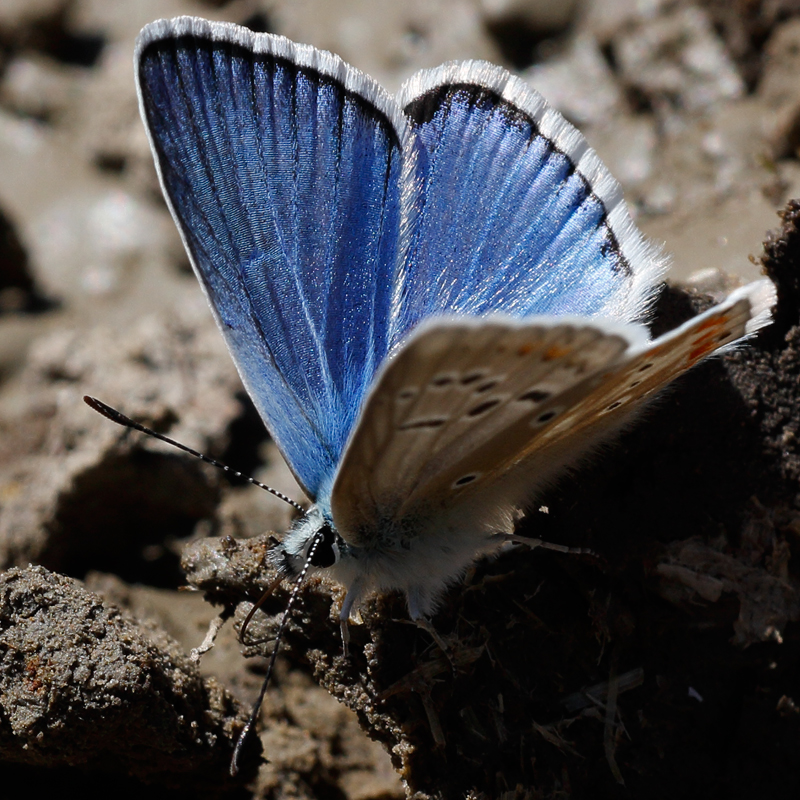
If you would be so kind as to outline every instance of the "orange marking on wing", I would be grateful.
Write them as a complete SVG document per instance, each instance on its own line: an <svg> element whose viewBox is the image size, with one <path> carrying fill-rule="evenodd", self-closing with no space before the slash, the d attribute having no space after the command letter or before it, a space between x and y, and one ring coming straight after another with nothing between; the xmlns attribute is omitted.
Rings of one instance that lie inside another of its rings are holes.
<svg viewBox="0 0 800 800"><path fill-rule="evenodd" d="M544 352L542 358L546 361L561 357L570 353L571 352L571 348L559 346L560 345L553 345Z"/></svg>
<svg viewBox="0 0 800 800"><path fill-rule="evenodd" d="M520 346L517 351L518 356L524 356L530 354L534 349L533 344L528 343Z"/></svg>
<svg viewBox="0 0 800 800"><path fill-rule="evenodd" d="M697 338L694 343L694 348L703 347L716 342L716 340L719 334L719 330L715 329L711 329L702 336Z"/></svg>
<svg viewBox="0 0 800 800"><path fill-rule="evenodd" d="M699 360L715 351L718 348L713 336L709 338L705 337L702 341L698 341L695 347L690 352L687 358L688 365L692 366Z"/></svg>
<svg viewBox="0 0 800 800"><path fill-rule="evenodd" d="M730 319L727 315L723 314L724 315L712 317L697 326L697 330L700 331L715 327L726 325Z"/></svg>
<svg viewBox="0 0 800 800"><path fill-rule="evenodd" d="M690 352L688 358L689 363L693 364L700 358L712 352L717 349L719 338L724 332L729 321L728 317L724 315L718 318L708 320L698 327L698 331L705 330L704 334L696 338L693 349Z"/></svg>

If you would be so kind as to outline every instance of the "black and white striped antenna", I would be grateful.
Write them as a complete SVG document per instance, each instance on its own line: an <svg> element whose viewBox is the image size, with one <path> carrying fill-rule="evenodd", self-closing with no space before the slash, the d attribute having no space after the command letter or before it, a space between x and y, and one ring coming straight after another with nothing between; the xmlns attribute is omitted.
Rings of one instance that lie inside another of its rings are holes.
<svg viewBox="0 0 800 800"><path fill-rule="evenodd" d="M240 478L270 493L290 505L303 514L307 513L305 509L298 503L283 493L251 477L239 472L220 462L147 427L131 419L112 407L93 397L87 395L82 398L88 406L108 419L122 426L135 430L153 437L171 445L211 465L221 469L233 477Z"/></svg>

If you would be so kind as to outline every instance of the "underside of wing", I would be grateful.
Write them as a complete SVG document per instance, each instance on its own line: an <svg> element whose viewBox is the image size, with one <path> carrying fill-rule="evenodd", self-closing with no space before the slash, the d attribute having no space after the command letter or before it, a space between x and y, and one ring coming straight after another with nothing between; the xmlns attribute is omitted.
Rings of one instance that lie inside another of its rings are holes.
<svg viewBox="0 0 800 800"><path fill-rule="evenodd" d="M408 126L395 102L376 83L331 54L236 26L185 17L151 24L142 32L137 47L137 76L141 106L165 193L191 258L245 384L273 436L305 489L314 496L336 465L362 398L387 350L391 288L402 248L401 220L415 182L402 179L413 167Z"/></svg>
<svg viewBox="0 0 800 800"><path fill-rule="evenodd" d="M619 186L580 133L525 82L500 68L483 62L451 63L416 74L402 89L399 99L425 151L423 206L398 286L392 332L394 345L423 319L439 314L504 314L515 317L570 314L634 321L644 316L665 264L654 247L647 244L631 220Z"/></svg>
<svg viewBox="0 0 800 800"><path fill-rule="evenodd" d="M608 324L604 329L586 320L544 318L529 324L507 319L489 320L442 320L420 328L380 375L368 399L338 471L332 494L332 514L338 531L352 544L358 544L359 531L366 531L382 518L400 519L421 510L431 495L443 503L490 481L495 468L519 452L566 411L560 400L564 393L617 362L629 347L646 339L646 331L635 325ZM523 432L510 439L506 433L518 427Z"/></svg>
<svg viewBox="0 0 800 800"><path fill-rule="evenodd" d="M352 544L383 513L401 520L442 513L451 508L492 511L528 501L535 491L599 442L614 434L652 397L703 358L741 339L767 322L775 294L771 282L762 280L734 292L726 301L650 343L640 327L593 320L550 319L528 324L487 322L473 327L456 322L423 328L379 376L348 447L334 486L332 502L334 520Z"/></svg>
<svg viewBox="0 0 800 800"><path fill-rule="evenodd" d="M552 476L554 465L564 465L620 429L650 400L682 374L710 355L723 351L764 326L770 320L770 310L775 301L774 286L769 280L755 282L735 291L723 302L651 342L633 346L617 364L563 394L559 402L568 410L507 460L497 463L493 476L497 494L504 494L503 482L510 479L513 492L520 479L523 493L516 502L526 499L524 486L533 484L536 475Z"/></svg>

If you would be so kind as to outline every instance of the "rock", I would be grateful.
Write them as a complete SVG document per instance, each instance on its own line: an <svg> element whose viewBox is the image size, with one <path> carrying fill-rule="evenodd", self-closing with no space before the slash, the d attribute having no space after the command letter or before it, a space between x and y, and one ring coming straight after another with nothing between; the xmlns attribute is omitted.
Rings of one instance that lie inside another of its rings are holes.
<svg viewBox="0 0 800 800"><path fill-rule="evenodd" d="M12 59L5 69L0 86L0 96L3 105L21 114L44 120L51 120L58 115L62 115L76 103L80 95L80 86L83 71L76 67L70 67L38 54L34 53L19 56Z"/></svg>
<svg viewBox="0 0 800 800"><path fill-rule="evenodd" d="M85 769L134 775L141 780L185 787L221 788L232 783L226 772L234 743L244 721L241 707L215 680L201 678L194 664L161 630L141 624L83 588L79 582L49 572L40 566L26 569L11 569L0 575L0 628L2 632L2 668L0 672L0 756L4 761L46 767L81 764Z"/></svg>
<svg viewBox="0 0 800 800"><path fill-rule="evenodd" d="M176 312L171 320L150 316L128 331L95 330L88 334L63 331L37 341L18 386L20 397L35 398L17 412L5 415L5 456L1 479L5 501L0 522L0 562L7 566L36 562L79 576L87 567L110 569L112 563L134 578L128 568L150 570L176 563L164 540L188 535L197 520L213 516L221 472L206 472L199 463L113 424L88 408L81 397L90 392L196 448L212 452L224 442L224 431L242 411L234 395L241 385L223 344L201 303Z"/></svg>
<svg viewBox="0 0 800 800"><path fill-rule="evenodd" d="M684 7L643 22L620 34L614 41L613 47L621 78L633 90L641 94L652 107L665 113L674 108L693 113L706 109L723 99L733 99L742 95L745 86L704 12L695 7Z"/></svg>
<svg viewBox="0 0 800 800"><path fill-rule="evenodd" d="M31 26L56 19L63 14L69 4L69 0L6 0L0 8L0 37L8 41L19 43L20 38L25 36L25 31Z"/></svg>
<svg viewBox="0 0 800 800"><path fill-rule="evenodd" d="M605 124L609 119L616 119L626 104L620 88L596 42L592 37L585 35L573 40L565 53L546 62L532 66L523 73L525 80L576 126Z"/></svg>
<svg viewBox="0 0 800 800"><path fill-rule="evenodd" d="M763 73L758 88L758 94L766 102L769 115L763 124L766 129L773 158L797 157L800 150L800 93L795 78L800 65L800 20L789 20L777 29L767 44Z"/></svg>
<svg viewBox="0 0 800 800"><path fill-rule="evenodd" d="M499 49L487 31L478 4L470 0L409 0L401 4L390 0L358 0L345 4L316 3L311 15L301 3L274 3L261 0L256 5L263 10L263 16L269 23L269 30L283 34L298 41L313 41L318 48L331 50L373 77L392 92L396 91L405 79L418 69L434 67L448 60L471 58L500 61Z"/></svg>

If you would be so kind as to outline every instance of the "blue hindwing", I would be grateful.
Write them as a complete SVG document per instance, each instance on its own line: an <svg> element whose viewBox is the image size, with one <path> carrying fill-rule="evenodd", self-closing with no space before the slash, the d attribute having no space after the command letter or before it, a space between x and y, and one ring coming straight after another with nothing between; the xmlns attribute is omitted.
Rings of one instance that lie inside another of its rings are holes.
<svg viewBox="0 0 800 800"><path fill-rule="evenodd" d="M630 321L643 314L661 269L632 223L614 181L579 134L537 94L502 69L474 62L463 65L449 65L414 76L401 96L405 112L422 143L425 155L424 203L400 279L402 306L396 308L392 340L395 345L421 320L437 314L487 315L497 313L523 318L538 314L604 315ZM586 153L593 175L583 175L578 162ZM616 230L609 216L613 206L621 223Z"/></svg>

